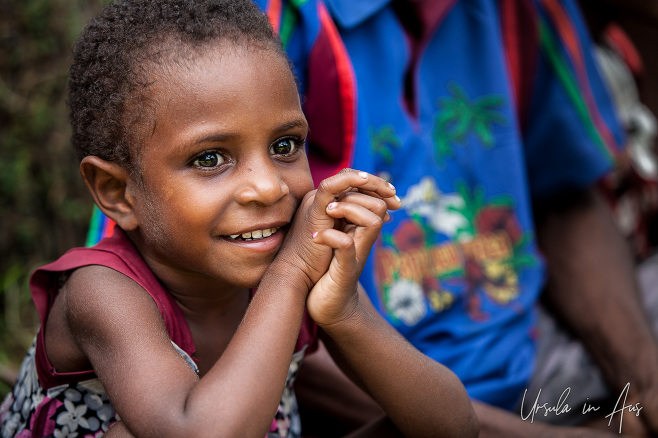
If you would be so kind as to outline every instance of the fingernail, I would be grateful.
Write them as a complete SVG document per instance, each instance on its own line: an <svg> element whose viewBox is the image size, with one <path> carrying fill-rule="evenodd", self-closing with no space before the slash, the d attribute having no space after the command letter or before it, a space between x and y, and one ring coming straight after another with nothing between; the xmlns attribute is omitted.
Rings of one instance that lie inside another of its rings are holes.
<svg viewBox="0 0 658 438"><path fill-rule="evenodd" d="M336 207L336 202L330 202L332 203L328 204L327 209L328 210L330 210Z"/></svg>
<svg viewBox="0 0 658 438"><path fill-rule="evenodd" d="M390 219L390 215L387 211L386 215L385 213L384 222L388 222Z"/></svg>
<svg viewBox="0 0 658 438"><path fill-rule="evenodd" d="M396 201L400 203L401 203L401 202L400 198L396 195L395 198Z"/></svg>
<svg viewBox="0 0 658 438"><path fill-rule="evenodd" d="M365 172L361 171L360 173L359 171L359 176L364 179L367 179L368 178L368 174Z"/></svg>
<svg viewBox="0 0 658 438"><path fill-rule="evenodd" d="M389 187L394 191L396 191L396 190L395 186L390 183L388 183Z"/></svg>
<svg viewBox="0 0 658 438"><path fill-rule="evenodd" d="M312 238L315 239L315 238L318 234L317 230L316 232L312 233Z"/></svg>

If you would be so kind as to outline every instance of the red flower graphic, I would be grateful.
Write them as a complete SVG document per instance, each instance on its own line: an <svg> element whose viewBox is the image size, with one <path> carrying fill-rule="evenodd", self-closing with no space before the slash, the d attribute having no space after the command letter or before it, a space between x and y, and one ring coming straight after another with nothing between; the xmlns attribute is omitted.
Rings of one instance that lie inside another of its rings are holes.
<svg viewBox="0 0 658 438"><path fill-rule="evenodd" d="M422 287L424 292L426 296L429 296L430 292L436 292L440 290L440 284L436 277L430 276L426 276L422 281Z"/></svg>
<svg viewBox="0 0 658 438"><path fill-rule="evenodd" d="M414 249L422 248L425 244L425 235L423 230L414 220L404 220L394 232L394 241L399 251L408 251Z"/></svg>
<svg viewBox="0 0 658 438"><path fill-rule="evenodd" d="M510 207L504 206L489 206L481 209L476 216L475 223L476 228L480 234L486 234L502 230L506 231L513 243L517 243L522 238L522 229L514 212Z"/></svg>
<svg viewBox="0 0 658 438"><path fill-rule="evenodd" d="M465 276L468 286L469 290L473 290L477 288L487 279L484 272L482 265L475 260L470 257L466 257L464 262Z"/></svg>

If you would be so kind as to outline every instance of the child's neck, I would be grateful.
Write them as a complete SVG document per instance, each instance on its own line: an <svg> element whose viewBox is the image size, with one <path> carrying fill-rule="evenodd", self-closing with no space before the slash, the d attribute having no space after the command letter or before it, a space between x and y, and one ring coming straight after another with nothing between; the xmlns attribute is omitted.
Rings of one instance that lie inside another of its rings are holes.
<svg viewBox="0 0 658 438"><path fill-rule="evenodd" d="M203 288L198 287L181 289L171 288L165 282L165 286L175 299L187 319L193 319L219 316L235 312L235 309L242 309L242 304L249 301L251 292L251 288L233 286L227 287L223 287L219 290L211 287Z"/></svg>
<svg viewBox="0 0 658 438"><path fill-rule="evenodd" d="M189 296L181 297L174 295L181 309L190 330L196 349L194 356L198 364L200 376L204 375L220 357L235 333L247 309L251 296L250 290L246 288L236 288L227 295L209 297Z"/></svg>

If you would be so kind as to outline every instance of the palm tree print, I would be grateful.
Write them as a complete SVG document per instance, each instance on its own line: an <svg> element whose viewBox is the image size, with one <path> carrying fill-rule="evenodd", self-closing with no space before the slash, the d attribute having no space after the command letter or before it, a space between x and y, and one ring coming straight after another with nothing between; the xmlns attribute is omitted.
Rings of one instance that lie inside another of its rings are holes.
<svg viewBox="0 0 658 438"><path fill-rule="evenodd" d="M505 103L505 96L492 94L472 99L461 85L453 81L447 85L450 96L439 98L437 104L439 110L434 117L434 125L432 135L437 163L443 164L445 158L454 154L453 148L455 144L464 144L468 135L472 132L487 150L495 146L495 138L492 132L494 124L503 125L507 120L501 110Z"/></svg>
<svg viewBox="0 0 658 438"><path fill-rule="evenodd" d="M387 164L393 164L394 159L393 150L399 148L400 142L396 134L393 126L389 125L384 125L381 129L377 130L371 126L369 131L372 150L375 156L379 156Z"/></svg>

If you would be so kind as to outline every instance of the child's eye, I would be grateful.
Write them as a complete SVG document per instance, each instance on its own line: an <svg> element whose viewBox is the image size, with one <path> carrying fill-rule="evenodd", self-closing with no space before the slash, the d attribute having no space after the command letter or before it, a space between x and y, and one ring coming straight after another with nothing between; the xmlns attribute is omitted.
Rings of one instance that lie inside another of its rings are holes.
<svg viewBox="0 0 658 438"><path fill-rule="evenodd" d="M283 138L275 141L270 147L270 153L274 155L290 155L297 150L299 141L293 138Z"/></svg>
<svg viewBox="0 0 658 438"><path fill-rule="evenodd" d="M193 165L205 168L211 168L219 165L224 162L224 158L217 152L212 152L208 151L210 152L205 152L200 155L193 161Z"/></svg>

